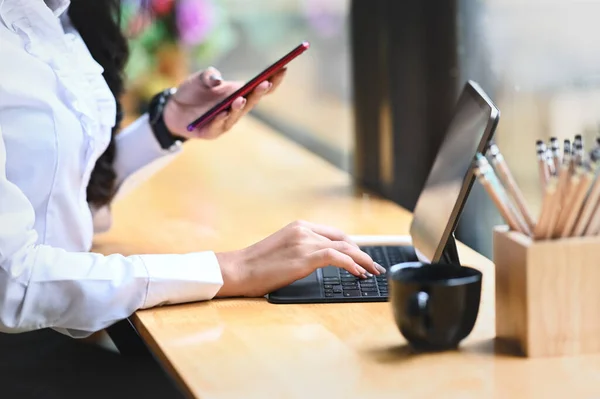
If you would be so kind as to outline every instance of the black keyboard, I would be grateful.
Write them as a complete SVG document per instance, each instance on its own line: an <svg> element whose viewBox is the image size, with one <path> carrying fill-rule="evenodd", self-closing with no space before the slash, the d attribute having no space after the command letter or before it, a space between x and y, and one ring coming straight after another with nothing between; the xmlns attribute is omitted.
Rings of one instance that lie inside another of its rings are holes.
<svg viewBox="0 0 600 399"><path fill-rule="evenodd" d="M322 281L324 293L326 298L376 297L388 297L388 288L387 275L371 276L366 279L356 277L345 270L332 266L322 268ZM371 256L373 260L382 266L387 270L392 266L399 263L418 260L414 251L411 247L374 246L360 248Z"/></svg>

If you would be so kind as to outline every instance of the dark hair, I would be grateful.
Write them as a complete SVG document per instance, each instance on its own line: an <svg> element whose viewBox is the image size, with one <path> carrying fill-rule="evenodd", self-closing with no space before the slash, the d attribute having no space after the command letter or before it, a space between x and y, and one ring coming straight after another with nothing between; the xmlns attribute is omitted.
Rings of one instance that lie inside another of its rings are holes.
<svg viewBox="0 0 600 399"><path fill-rule="evenodd" d="M99 158L92 173L87 189L87 202L97 207L108 204L112 199L116 190L115 184L116 176L113 165L116 153L114 139L122 119L122 113L119 99L124 90L124 69L129 55L127 40L121 29L121 0L71 0L69 11L69 16L73 25L79 32L94 59L103 67L104 71L103 75L117 102L117 118L110 143L106 150Z"/></svg>

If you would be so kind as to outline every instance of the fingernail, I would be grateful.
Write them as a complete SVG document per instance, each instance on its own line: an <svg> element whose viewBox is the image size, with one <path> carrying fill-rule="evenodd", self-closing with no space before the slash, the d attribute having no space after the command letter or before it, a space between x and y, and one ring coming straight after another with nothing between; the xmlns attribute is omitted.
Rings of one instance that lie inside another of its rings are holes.
<svg viewBox="0 0 600 399"><path fill-rule="evenodd" d="M359 266L357 266L357 272L361 275L365 275L367 273L365 269Z"/></svg>
<svg viewBox="0 0 600 399"><path fill-rule="evenodd" d="M386 273L386 269L382 266L379 264L375 262L374 263L374 264L376 268L380 273L384 274Z"/></svg>
<svg viewBox="0 0 600 399"><path fill-rule="evenodd" d="M222 77L218 74L213 74L209 76L209 80L212 82L213 86L217 86L221 84L222 80Z"/></svg>
<svg viewBox="0 0 600 399"><path fill-rule="evenodd" d="M244 109L244 106L245 108L247 102L246 98L243 98L241 102L240 109L240 110Z"/></svg>
<svg viewBox="0 0 600 399"><path fill-rule="evenodd" d="M267 91L270 91L273 86L273 83L271 82L269 82L269 84L267 88Z"/></svg>
<svg viewBox="0 0 600 399"><path fill-rule="evenodd" d="M364 274L363 274L360 276L364 279L367 279L368 277L368 275Z"/></svg>

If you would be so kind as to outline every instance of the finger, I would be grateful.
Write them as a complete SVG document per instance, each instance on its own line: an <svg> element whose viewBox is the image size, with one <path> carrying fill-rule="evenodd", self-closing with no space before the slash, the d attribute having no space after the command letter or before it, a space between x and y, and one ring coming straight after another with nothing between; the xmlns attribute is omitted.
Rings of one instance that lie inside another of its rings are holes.
<svg viewBox="0 0 600 399"><path fill-rule="evenodd" d="M329 226L321 225L316 224L308 222L303 222L305 226L309 228L314 232L333 241L343 241L348 243L356 248L360 247L350 239L350 237L340 230Z"/></svg>
<svg viewBox="0 0 600 399"><path fill-rule="evenodd" d="M379 273L378 274L386 273L386 269L382 266L372 260L365 252L361 250L359 246L347 236L344 232L338 229L328 226L320 225L308 222L301 222L303 226L307 227L315 233L328 239L332 241L336 241L348 244L360 251L361 254L365 254L373 262L376 269Z"/></svg>
<svg viewBox="0 0 600 399"><path fill-rule="evenodd" d="M253 108L255 106L259 103L262 98L268 91L272 85L270 82L266 81L259 85L247 96L247 100L243 110L234 122L233 120L231 124L232 125L243 116L250 112Z"/></svg>
<svg viewBox="0 0 600 399"><path fill-rule="evenodd" d="M326 247L332 248L339 252L343 253L351 257L355 263L361 266L368 271L373 274L378 275L382 274L382 269L384 273L386 271L382 267L377 265L369 255L363 251L343 241L330 241L332 242L322 244Z"/></svg>
<svg viewBox="0 0 600 399"><path fill-rule="evenodd" d="M359 277L366 276L366 270L355 262L354 262L353 258L332 248L324 248L313 253L309 256L308 260L313 270L330 265L345 269L352 274Z"/></svg>
<svg viewBox="0 0 600 399"><path fill-rule="evenodd" d="M204 84L208 88L212 88L220 85L223 81L221 74L217 69L213 67L209 67L204 71L200 74L199 78Z"/></svg>
<svg viewBox="0 0 600 399"><path fill-rule="evenodd" d="M269 89L267 94L270 94L276 90L282 82L286 74L287 70L287 69L284 68L273 76L270 80L272 84L271 88Z"/></svg>
<svg viewBox="0 0 600 399"><path fill-rule="evenodd" d="M247 100L247 106L246 113L259 102L261 98L265 95L272 86L271 82L265 81L260 84L248 95Z"/></svg>
<svg viewBox="0 0 600 399"><path fill-rule="evenodd" d="M224 127L224 131L230 130L240 118L244 115L247 102L246 98L240 97L235 100L232 104L232 109L230 113L230 116L225 123Z"/></svg>
<svg viewBox="0 0 600 399"><path fill-rule="evenodd" d="M201 128L197 133L197 137L209 139L218 137L224 130L224 126L226 122L230 116L230 112L223 112L218 114L208 126Z"/></svg>

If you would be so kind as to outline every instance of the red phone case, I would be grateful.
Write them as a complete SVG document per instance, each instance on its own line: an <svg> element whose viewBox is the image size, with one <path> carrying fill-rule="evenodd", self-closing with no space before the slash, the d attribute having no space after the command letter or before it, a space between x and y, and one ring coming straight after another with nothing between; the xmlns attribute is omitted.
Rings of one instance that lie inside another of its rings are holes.
<svg viewBox="0 0 600 399"><path fill-rule="evenodd" d="M261 83L268 79L294 59L308 49L310 45L308 42L303 42L289 53L273 64L258 75L241 88L216 105L204 114L188 125L188 131L192 131L207 124L209 122L220 113L230 108L235 99L248 95L251 92Z"/></svg>

